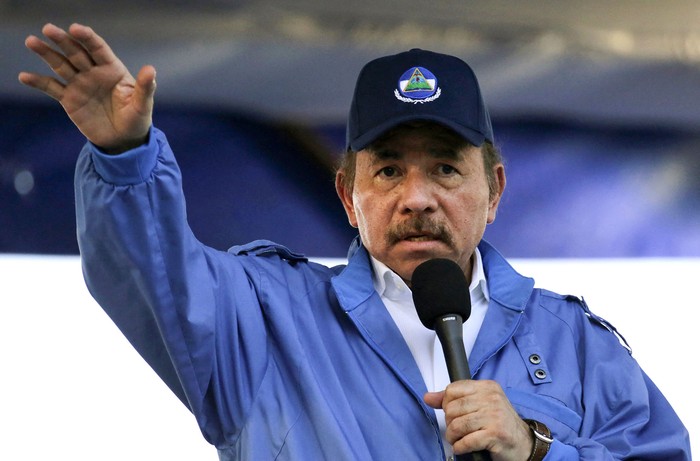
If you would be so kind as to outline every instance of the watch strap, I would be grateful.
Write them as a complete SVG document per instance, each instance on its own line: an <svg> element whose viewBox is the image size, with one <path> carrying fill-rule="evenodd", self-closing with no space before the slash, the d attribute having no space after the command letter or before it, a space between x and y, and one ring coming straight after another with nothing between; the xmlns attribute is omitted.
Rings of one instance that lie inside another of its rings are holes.
<svg viewBox="0 0 700 461"><path fill-rule="evenodd" d="M528 461L542 461L548 452L551 444L553 440L550 429L544 424L538 421L530 419L524 419L530 428L533 434L534 445Z"/></svg>

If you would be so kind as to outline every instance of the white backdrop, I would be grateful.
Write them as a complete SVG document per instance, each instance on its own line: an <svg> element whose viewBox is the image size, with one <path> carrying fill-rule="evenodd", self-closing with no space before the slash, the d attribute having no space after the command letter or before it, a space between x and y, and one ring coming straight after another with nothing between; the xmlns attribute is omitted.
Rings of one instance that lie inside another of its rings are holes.
<svg viewBox="0 0 700 461"><path fill-rule="evenodd" d="M92 299L83 285L78 257L39 257L16 255L0 255L0 350L2 354L2 372L0 376L0 460L33 461L41 459L102 460L216 460L216 451L203 440L192 416L143 361ZM592 310L615 325L631 344L636 358L668 398L690 431L694 452L700 449L700 401L691 377L700 349L700 333L695 322L700 305L697 290L700 283L700 259L564 260L515 260L513 265L523 273L535 277L537 285L560 292L584 296Z"/></svg>

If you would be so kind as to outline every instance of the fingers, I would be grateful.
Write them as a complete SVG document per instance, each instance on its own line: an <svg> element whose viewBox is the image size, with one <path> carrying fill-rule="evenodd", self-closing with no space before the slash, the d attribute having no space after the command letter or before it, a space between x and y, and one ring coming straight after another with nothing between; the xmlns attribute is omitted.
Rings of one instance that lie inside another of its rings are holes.
<svg viewBox="0 0 700 461"><path fill-rule="evenodd" d="M118 60L106 42L89 27L76 24L71 25L68 32L52 24L46 24L42 29L42 33L57 46L60 52L52 47L44 41L32 35L25 40L25 46L38 55L55 73L59 77L66 81L70 80L79 72L86 72L96 65L109 64Z"/></svg>
<svg viewBox="0 0 700 461"><path fill-rule="evenodd" d="M484 407L490 406L486 401L486 395L482 393L478 395L473 382L469 381L455 385L451 385L446 389L442 407L445 412L445 417L447 426L446 435L447 440L453 445L459 441L463 446L467 442L475 439L474 433L482 429L485 425L484 416Z"/></svg>
<svg viewBox="0 0 700 461"><path fill-rule="evenodd" d="M443 408L447 417L454 415L456 416L476 411L484 403L484 399L491 391L488 386L489 381L480 381L466 380L450 384L444 391Z"/></svg>
<svg viewBox="0 0 700 461"><path fill-rule="evenodd" d="M54 78L48 77L26 72L21 72L18 77L20 82L25 85L43 92L54 99L60 101L63 95L65 87L63 84Z"/></svg>
<svg viewBox="0 0 700 461"><path fill-rule="evenodd" d="M74 37L62 29L52 24L46 24L42 29L42 33L59 47L64 54L63 59L68 61L73 68L79 71L87 71L95 64L88 50Z"/></svg>
<svg viewBox="0 0 700 461"><path fill-rule="evenodd" d="M526 460L532 451L533 440L530 430L526 423L516 415L509 416L504 414L497 416L491 416L485 419L476 417L472 414L460 417L452 421L446 431L446 439L451 443L456 454L461 454L479 451L490 451L492 460Z"/></svg>
<svg viewBox="0 0 700 461"><path fill-rule="evenodd" d="M55 50L45 42L34 36L29 36L25 41L25 46L39 56L55 73L57 75L66 81L71 79L76 74L77 70L67 58Z"/></svg>
<svg viewBox="0 0 700 461"><path fill-rule="evenodd" d="M104 39L92 30L92 28L78 24L72 24L69 29L71 36L81 44L87 52L94 63L98 65L110 64L116 60L116 56Z"/></svg>

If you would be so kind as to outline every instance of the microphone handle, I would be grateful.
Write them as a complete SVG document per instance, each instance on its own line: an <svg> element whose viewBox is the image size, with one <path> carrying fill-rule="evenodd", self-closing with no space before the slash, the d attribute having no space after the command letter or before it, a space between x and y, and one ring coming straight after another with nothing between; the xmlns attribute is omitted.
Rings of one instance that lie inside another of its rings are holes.
<svg viewBox="0 0 700 461"><path fill-rule="evenodd" d="M448 314L435 319L435 330L442 346L451 382L462 380L472 379L465 350L463 341L462 326L464 320L458 314Z"/></svg>
<svg viewBox="0 0 700 461"><path fill-rule="evenodd" d="M450 314L437 318L435 322L435 330L442 346L446 361L450 382L471 379L471 374L468 363L464 346L462 329L463 319L458 314ZM491 461L490 455L485 450L464 455L460 455L457 459L466 461L470 459L473 461Z"/></svg>

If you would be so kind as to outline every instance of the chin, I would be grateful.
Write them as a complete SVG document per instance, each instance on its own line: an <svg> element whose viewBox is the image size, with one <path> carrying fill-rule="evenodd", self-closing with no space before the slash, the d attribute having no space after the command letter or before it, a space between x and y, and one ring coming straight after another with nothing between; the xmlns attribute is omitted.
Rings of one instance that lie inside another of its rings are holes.
<svg viewBox="0 0 700 461"><path fill-rule="evenodd" d="M398 264L397 264L395 268L392 268L396 273L410 285L410 281L415 270L419 265L431 259L439 258L441 256L437 256L429 255L431 256L426 256L414 258L410 258L410 260L405 260Z"/></svg>

